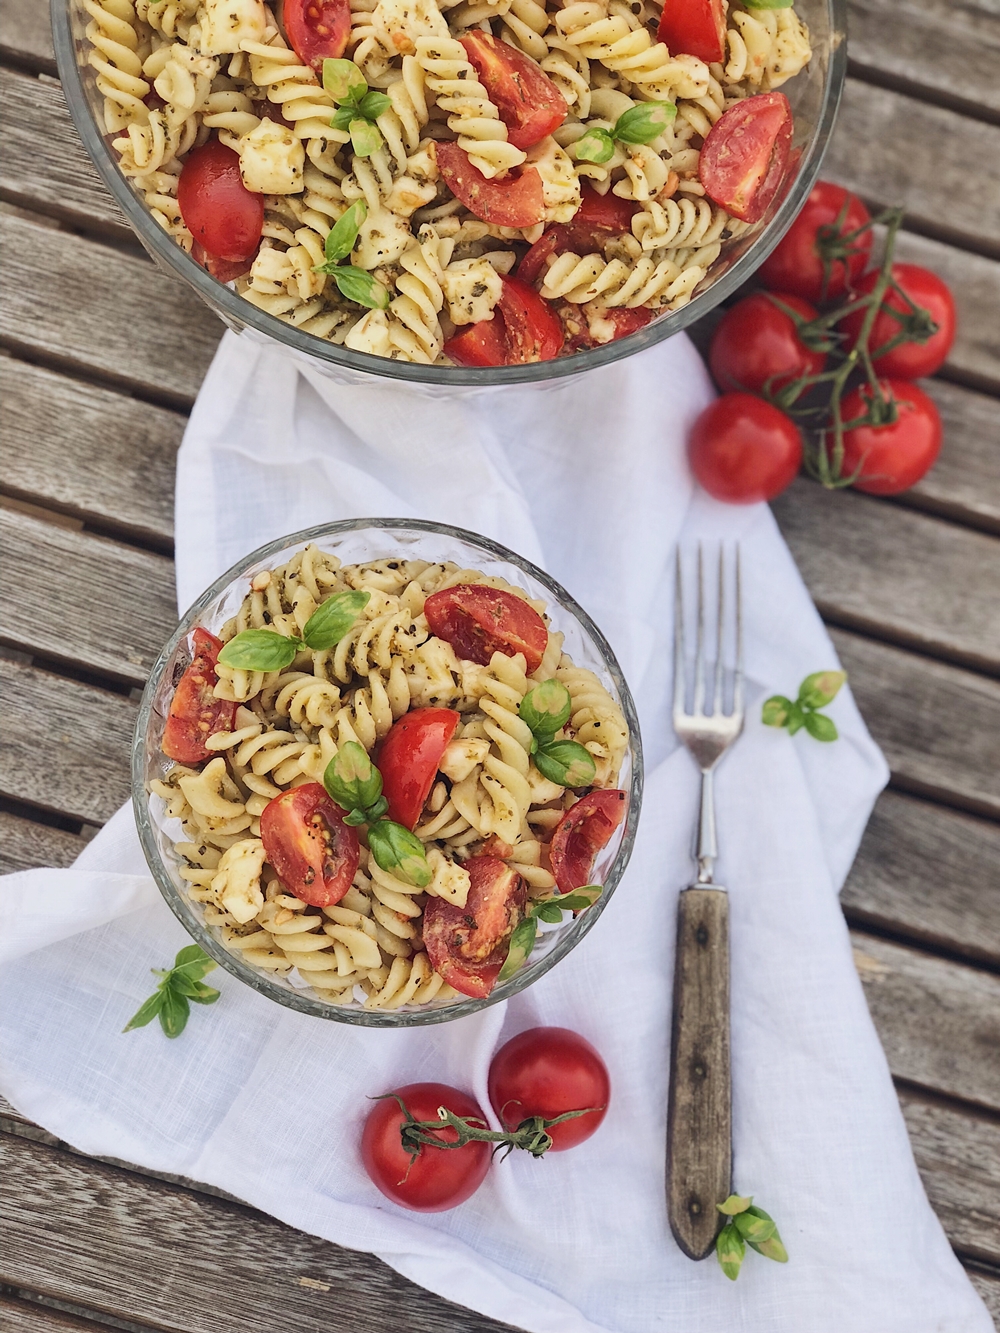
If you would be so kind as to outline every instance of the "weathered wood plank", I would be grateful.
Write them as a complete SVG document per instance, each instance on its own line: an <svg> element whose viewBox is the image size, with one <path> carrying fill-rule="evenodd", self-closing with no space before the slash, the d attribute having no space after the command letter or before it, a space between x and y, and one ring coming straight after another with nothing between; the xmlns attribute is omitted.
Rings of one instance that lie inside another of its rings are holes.
<svg viewBox="0 0 1000 1333"><path fill-rule="evenodd" d="M0 423L0 443L4 452L3 490L27 500L56 508L86 521L169 549L172 543L174 473L177 449L187 420L177 413L8 357L0 358L0 398L5 406Z"/></svg>
<svg viewBox="0 0 1000 1333"><path fill-rule="evenodd" d="M969 1267L967 1271L973 1285L983 1300L997 1327L1000 1328L1000 1275Z"/></svg>
<svg viewBox="0 0 1000 1333"><path fill-rule="evenodd" d="M998 446L1000 407L996 400L936 378L920 382L938 406L942 418L944 437L941 454L931 472L913 488L899 497L899 503L939 514L961 522L971 522L991 531L1000 532L1000 450Z"/></svg>
<svg viewBox="0 0 1000 1333"><path fill-rule="evenodd" d="M37 1303L0 1297L0 1327L7 1333L98 1333L107 1326Z"/></svg>
<svg viewBox="0 0 1000 1333"><path fill-rule="evenodd" d="M0 0L0 54L9 59L13 59L35 68L46 69L50 74L55 74L55 59L49 20L48 7L37 0Z"/></svg>
<svg viewBox="0 0 1000 1333"><path fill-rule="evenodd" d="M118 681L142 684L177 619L172 562L164 557L88 534L71 531L4 509L0 513L0 557L6 561L7 577L15 581L20 596L5 603L0 631L5 640L26 651L109 676Z"/></svg>
<svg viewBox="0 0 1000 1333"><path fill-rule="evenodd" d="M78 834L73 833L0 810L0 874L43 866L62 867L70 865L84 848L87 839Z"/></svg>

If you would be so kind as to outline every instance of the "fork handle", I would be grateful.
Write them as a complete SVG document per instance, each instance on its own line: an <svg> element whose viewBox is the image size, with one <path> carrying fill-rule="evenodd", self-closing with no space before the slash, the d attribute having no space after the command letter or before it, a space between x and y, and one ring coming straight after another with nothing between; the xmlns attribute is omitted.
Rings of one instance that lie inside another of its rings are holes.
<svg viewBox="0 0 1000 1333"><path fill-rule="evenodd" d="M732 1126L730 1048L729 913L727 892L723 888L694 886L679 893L667 1135L667 1204L670 1227L681 1250L691 1259L700 1260L710 1252L724 1219L715 1207L730 1195L732 1164Z"/></svg>

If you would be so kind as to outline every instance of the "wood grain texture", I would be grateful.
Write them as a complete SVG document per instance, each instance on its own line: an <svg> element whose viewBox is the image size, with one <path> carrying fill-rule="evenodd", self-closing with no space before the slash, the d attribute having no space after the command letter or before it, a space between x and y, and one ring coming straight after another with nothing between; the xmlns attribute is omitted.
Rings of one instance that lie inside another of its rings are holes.
<svg viewBox="0 0 1000 1333"><path fill-rule="evenodd" d="M955 521L975 524L995 533L1000 533L1000 451L997 401L991 398L936 378L920 382L935 402L942 417L944 436L941 454L930 473L895 502L945 516Z"/></svg>
<svg viewBox="0 0 1000 1333"><path fill-rule="evenodd" d="M64 867L69 865L83 849L87 840L82 836L4 811L0 811L0 875L43 866Z"/></svg>
<svg viewBox="0 0 1000 1333"><path fill-rule="evenodd" d="M175 458L186 421L182 415L9 357L0 358L0 398L4 406L0 427L4 464L1 485L6 492L79 517L86 522L169 549L172 544Z"/></svg>
<svg viewBox="0 0 1000 1333"><path fill-rule="evenodd" d="M982 1271L975 1268L967 1268L968 1275L974 1287L984 1302L998 1329L1000 1329L1000 1274Z"/></svg>
<svg viewBox="0 0 1000 1333"><path fill-rule="evenodd" d="M107 1326L37 1303L0 1297L0 1328L6 1333L99 1333L102 1328L106 1330Z"/></svg>
<svg viewBox="0 0 1000 1333"><path fill-rule="evenodd" d="M55 74L55 60L49 21L48 7L37 0L0 0L0 52L3 56Z"/></svg>
<svg viewBox="0 0 1000 1333"><path fill-rule="evenodd" d="M732 1098L730 1050L729 903L725 889L693 888L680 891L678 899L666 1152L667 1213L671 1230L680 1248L690 1259L699 1260L709 1254L724 1220L714 1207L730 1195L732 1170Z"/></svg>

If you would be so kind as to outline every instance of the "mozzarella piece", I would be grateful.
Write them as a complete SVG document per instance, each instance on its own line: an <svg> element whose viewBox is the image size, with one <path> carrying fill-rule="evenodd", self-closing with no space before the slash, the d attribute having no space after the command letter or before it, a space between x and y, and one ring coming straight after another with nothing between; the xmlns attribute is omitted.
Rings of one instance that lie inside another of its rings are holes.
<svg viewBox="0 0 1000 1333"><path fill-rule="evenodd" d="M564 223L570 221L579 209L581 201L581 187L573 162L552 136L547 136L529 150L525 166L534 166L542 179L543 191L544 221Z"/></svg>
<svg viewBox="0 0 1000 1333"><path fill-rule="evenodd" d="M429 894L440 897L460 907L465 907L471 885L470 873L462 866L449 860L436 848L427 848L427 859L432 871L432 879L426 890Z"/></svg>
<svg viewBox="0 0 1000 1333"><path fill-rule="evenodd" d="M263 0L205 0L199 22L201 50L207 54L235 53L240 50L240 43L246 41L263 43L267 29L267 16Z"/></svg>
<svg viewBox="0 0 1000 1333"><path fill-rule="evenodd" d="M471 775L478 765L483 763L490 750L490 741L479 738L460 738L451 741L444 752L438 766L440 771L454 783L462 781Z"/></svg>
<svg viewBox="0 0 1000 1333"><path fill-rule="evenodd" d="M408 222L383 206L370 211L360 227L355 259L356 265L370 271L385 264L392 263L399 259L412 238Z"/></svg>
<svg viewBox="0 0 1000 1333"><path fill-rule="evenodd" d="M250 133L240 140L238 146L241 174L247 189L258 194L286 195L296 193L302 189L305 153L303 144L288 126L265 118Z"/></svg>
<svg viewBox="0 0 1000 1333"><path fill-rule="evenodd" d="M241 925L255 918L263 906L264 900L260 885L260 877L265 858L265 850L261 840L252 838L238 841L225 851L219 863L218 870L212 881L212 890L221 906Z"/></svg>
<svg viewBox="0 0 1000 1333"><path fill-rule="evenodd" d="M500 275L485 258L480 257L451 263L443 272L442 288L449 307L450 316L454 325L466 325L493 318L493 308L501 296L502 282Z"/></svg>

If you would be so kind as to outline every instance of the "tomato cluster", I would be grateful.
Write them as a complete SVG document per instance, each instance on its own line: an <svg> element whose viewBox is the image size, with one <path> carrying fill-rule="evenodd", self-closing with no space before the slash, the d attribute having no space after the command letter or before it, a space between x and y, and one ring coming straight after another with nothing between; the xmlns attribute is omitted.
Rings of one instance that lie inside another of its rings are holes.
<svg viewBox="0 0 1000 1333"><path fill-rule="evenodd" d="M866 273L873 242L872 221L862 201L841 187L820 181L785 237L759 270L766 290L752 293L727 310L714 333L708 357L712 374L723 394L696 422L688 445L692 469L698 481L716 498L736 504L772 499L790 483L804 462L803 431L814 452L805 454L806 467L827 485L849 484L873 494L893 494L910 487L930 469L940 449L942 424L932 400L911 380L935 372L945 360L955 336L955 306L949 289L938 276L915 265L890 263ZM890 217L890 241L901 218L897 209Z"/></svg>

